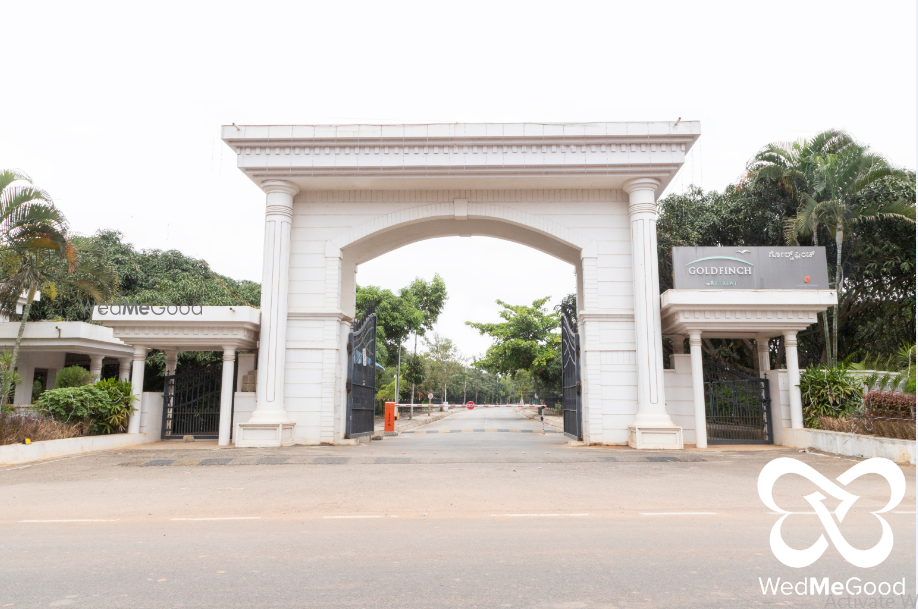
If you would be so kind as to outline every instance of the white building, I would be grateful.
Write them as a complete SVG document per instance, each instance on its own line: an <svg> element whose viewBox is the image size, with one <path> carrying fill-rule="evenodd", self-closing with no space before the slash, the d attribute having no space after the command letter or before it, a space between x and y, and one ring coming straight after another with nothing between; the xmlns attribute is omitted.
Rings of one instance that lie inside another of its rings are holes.
<svg viewBox="0 0 918 609"><path fill-rule="evenodd" d="M237 156L239 169L266 193L261 315L240 312L228 317L214 311L202 317L171 315L96 315L143 359L148 348L220 348L229 362L235 350L255 342L243 333L258 332L257 390L255 394L237 393L231 431L237 447L346 442L348 336L355 313L355 274L360 264L407 244L436 237L483 235L522 243L570 263L576 269L581 365L583 438L586 442L681 449L683 443L704 445L704 405L698 401L698 378L685 366L664 370L656 237L657 199L680 168L701 130L698 122L654 123L265 126L224 126L223 139ZM823 292L799 309L793 296L757 310L754 294L730 310L741 308L774 320L738 330L733 325L670 323L666 333L692 336L693 354L698 332L741 332L744 336L789 335L807 325L835 296ZM666 301L671 311L712 311L723 304L708 296L683 295ZM221 445L230 442L229 416L221 420ZM799 397L784 404L799 409ZM209 339L191 341L202 331ZM794 348L787 340L788 361Z"/></svg>

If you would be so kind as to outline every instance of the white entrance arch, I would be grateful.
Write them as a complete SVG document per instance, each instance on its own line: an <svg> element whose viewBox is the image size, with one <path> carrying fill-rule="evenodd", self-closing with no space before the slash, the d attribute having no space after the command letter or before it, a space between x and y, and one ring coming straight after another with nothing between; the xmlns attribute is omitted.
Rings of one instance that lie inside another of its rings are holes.
<svg viewBox="0 0 918 609"><path fill-rule="evenodd" d="M239 422L238 446L278 445L289 441L305 444L345 442L345 345L354 310L356 266L409 243L446 235L486 235L523 243L570 263L576 267L582 366L584 440L591 442L681 448L684 430L673 424L665 405L655 231L656 199L674 175L700 131L697 122L668 123L603 123L556 125L456 125L224 127L223 140L236 151L239 166L267 195L257 402L251 421ZM278 437L264 435L269 422Z"/></svg>

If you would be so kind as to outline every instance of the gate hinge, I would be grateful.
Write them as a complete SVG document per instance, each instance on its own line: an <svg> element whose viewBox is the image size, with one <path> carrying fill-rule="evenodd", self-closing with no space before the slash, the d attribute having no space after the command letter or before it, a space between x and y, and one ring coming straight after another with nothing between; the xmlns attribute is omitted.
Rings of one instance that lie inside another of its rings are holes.
<svg viewBox="0 0 918 609"><path fill-rule="evenodd" d="M582 385L581 381L578 380L576 384L577 394L577 395L581 395L582 391Z"/></svg>
<svg viewBox="0 0 918 609"><path fill-rule="evenodd" d="M352 383L350 379L347 379L346 382L346 391L348 394L351 393L351 389Z"/></svg>

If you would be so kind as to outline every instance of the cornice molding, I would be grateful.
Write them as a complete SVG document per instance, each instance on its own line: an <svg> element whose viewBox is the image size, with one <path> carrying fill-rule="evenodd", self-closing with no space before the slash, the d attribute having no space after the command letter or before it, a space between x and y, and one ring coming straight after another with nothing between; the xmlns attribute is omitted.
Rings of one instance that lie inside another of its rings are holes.
<svg viewBox="0 0 918 609"><path fill-rule="evenodd" d="M688 122L674 128L671 123L596 123L571 125L545 125L517 124L497 125L293 126L254 126L224 127L223 140L237 153L237 166L253 180L297 180L303 186L302 178L530 178L643 176L666 184L684 163L686 154L700 134L700 125Z"/></svg>

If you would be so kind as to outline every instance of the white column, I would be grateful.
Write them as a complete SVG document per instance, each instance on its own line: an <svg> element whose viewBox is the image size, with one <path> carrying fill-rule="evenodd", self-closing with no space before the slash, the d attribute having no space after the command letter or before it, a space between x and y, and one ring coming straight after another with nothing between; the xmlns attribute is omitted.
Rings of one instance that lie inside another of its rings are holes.
<svg viewBox="0 0 918 609"><path fill-rule="evenodd" d="M165 375L168 376L174 375L177 367L178 349L164 349L165 361Z"/></svg>
<svg viewBox="0 0 918 609"><path fill-rule="evenodd" d="M230 443L230 439L233 399L234 383L235 349L231 347L224 347L223 354L221 395L219 425L219 435L218 446L225 446Z"/></svg>
<svg viewBox="0 0 918 609"><path fill-rule="evenodd" d="M625 183L624 189L629 195L629 213L631 224L631 242L634 292L634 316L636 344L638 411L632 424L633 427L675 427L665 407L663 364L656 229L657 211L655 200L655 189L660 185L657 180L650 178L635 178Z"/></svg>
<svg viewBox="0 0 918 609"><path fill-rule="evenodd" d="M768 337L760 337L756 339L756 342L760 375L762 378L766 378L766 374L770 369L770 362L769 339Z"/></svg>
<svg viewBox="0 0 918 609"><path fill-rule="evenodd" d="M792 427L796 429L803 429L802 397L800 390L800 379L797 349L797 342L796 331L784 331L785 349L785 354L789 385L789 399Z"/></svg>
<svg viewBox="0 0 918 609"><path fill-rule="evenodd" d="M132 380L132 393L135 399L132 403L135 409L129 420L128 433L139 433L141 418L141 411L144 376L144 368L147 351L147 347L136 345L134 347Z"/></svg>
<svg viewBox="0 0 918 609"><path fill-rule="evenodd" d="M292 422L288 417L284 404L285 357L288 304L288 279L290 256L290 241L294 196L300 191L296 185L282 180L267 180L261 184L267 196L261 301L261 320L256 393L256 407L249 421L240 425L240 433L236 441L236 446L278 446L292 443Z"/></svg>
<svg viewBox="0 0 918 609"><path fill-rule="evenodd" d="M669 337L673 342L673 354L685 354L684 341L685 337L681 335L673 335Z"/></svg>
<svg viewBox="0 0 918 609"><path fill-rule="evenodd" d="M90 367L89 369L93 385L101 379L101 375L104 355L90 355Z"/></svg>
<svg viewBox="0 0 918 609"><path fill-rule="evenodd" d="M119 380L124 381L130 380L132 358L124 357L119 358Z"/></svg>
<svg viewBox="0 0 918 609"><path fill-rule="evenodd" d="M689 335L691 360L693 399L695 422L696 448L707 448L706 425L706 407L705 403L703 369L701 331L692 331Z"/></svg>

